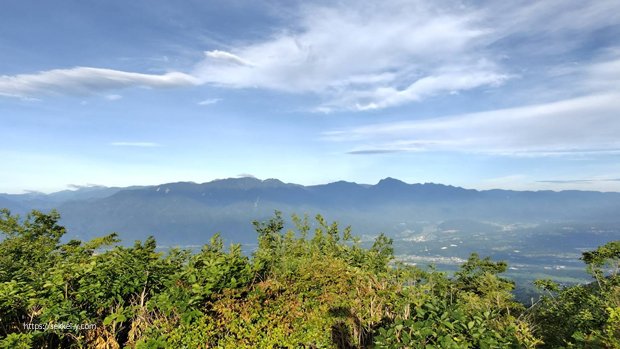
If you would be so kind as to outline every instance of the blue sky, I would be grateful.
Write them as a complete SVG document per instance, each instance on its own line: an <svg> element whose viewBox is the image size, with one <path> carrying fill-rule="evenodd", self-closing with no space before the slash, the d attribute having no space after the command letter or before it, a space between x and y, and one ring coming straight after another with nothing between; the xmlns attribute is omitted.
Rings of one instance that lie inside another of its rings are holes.
<svg viewBox="0 0 620 349"><path fill-rule="evenodd" d="M620 191L620 1L380 1L165 1L157 0L59 1L3 0L0 7L0 192L51 191L86 185L120 186L183 181L204 182L219 178L249 175L303 184L316 184L339 180L374 183L388 175L409 182L435 182L482 189L486 188Z"/></svg>

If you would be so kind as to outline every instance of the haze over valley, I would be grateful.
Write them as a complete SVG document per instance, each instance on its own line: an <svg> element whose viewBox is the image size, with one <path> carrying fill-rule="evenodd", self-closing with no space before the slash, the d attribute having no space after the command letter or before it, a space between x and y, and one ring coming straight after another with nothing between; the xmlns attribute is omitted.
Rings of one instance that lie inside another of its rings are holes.
<svg viewBox="0 0 620 349"><path fill-rule="evenodd" d="M15 213L26 214L30 209L48 210L57 208L69 233L66 238L89 239L116 231L126 245L153 235L162 249L177 246L197 250L217 232L229 243L240 243L249 255L256 247L256 233L251 222L268 220L276 210L282 211L291 228L290 215L323 215L328 221L337 221L342 227L350 225L354 234L360 236L363 243L370 244L380 232L394 239L396 260L423 267L434 265L440 270L453 271L473 252L509 263L508 276L526 285L535 279L550 278L566 283L586 282L588 278L579 259L583 251L590 250L620 236L620 193L576 191L545 191L473 190L433 183L409 184L393 178L386 178L373 185L341 181L320 185L306 186L282 182L276 179L261 180L251 177L240 177L197 183L183 182L121 188L89 187L46 194L34 193L14 195L0 194L0 203Z"/></svg>

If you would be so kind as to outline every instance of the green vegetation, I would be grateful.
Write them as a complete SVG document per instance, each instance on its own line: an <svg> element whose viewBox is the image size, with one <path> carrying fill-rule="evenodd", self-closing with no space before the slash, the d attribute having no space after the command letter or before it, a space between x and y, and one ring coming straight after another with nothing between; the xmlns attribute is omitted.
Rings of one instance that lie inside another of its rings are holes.
<svg viewBox="0 0 620 349"><path fill-rule="evenodd" d="M541 280L536 284L547 293L533 306L527 309L512 298L514 283L500 276L508 265L473 254L452 277L432 269L426 270L393 262L392 240L381 234L370 248L363 248L348 228L344 229L317 216L315 221L294 216L295 230L285 231L283 219L279 213L266 222L254 222L260 244L250 259L242 253L239 244L226 249L217 235L197 253L175 249L165 253L157 252L155 240L151 238L128 247L119 246L115 233L87 242L73 240L63 244L64 228L58 224L59 214L33 211L23 221L4 209L0 216L0 230L3 235L0 245L0 348L312 348L554 348L565 347L620 348L620 242L616 241L584 254L583 259L595 281L590 284L562 289L551 281Z"/></svg>

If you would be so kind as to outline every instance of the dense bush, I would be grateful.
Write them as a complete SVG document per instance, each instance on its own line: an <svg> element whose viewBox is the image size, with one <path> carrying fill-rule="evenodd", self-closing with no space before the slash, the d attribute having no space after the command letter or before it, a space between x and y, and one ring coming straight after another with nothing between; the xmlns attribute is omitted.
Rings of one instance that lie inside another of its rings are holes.
<svg viewBox="0 0 620 349"><path fill-rule="evenodd" d="M620 323L620 296L618 275L619 241L584 254L584 260L595 281L589 285L561 289L550 281L537 282L548 294L528 310L513 300L513 283L499 275L506 270L506 264L473 254L452 278L433 269L425 270L393 262L392 240L380 234L371 248L363 248L348 228L342 230L336 223L328 224L320 215L312 222L307 218L292 217L297 229L285 232L283 219L279 213L267 222L254 222L258 237L258 247L251 257L245 256L237 244L226 248L217 234L197 253L175 249L164 253L158 252L153 238L123 248L114 234L86 242L77 241L61 242L66 230L58 224L59 214L33 211L24 221L4 210L0 217L0 230L3 235L0 245L0 348L121 348L448 348L485 348L582 347L618 348ZM61 324L77 325L60 329Z"/></svg>
<svg viewBox="0 0 620 349"><path fill-rule="evenodd" d="M537 285L548 293L530 310L534 321L537 325L536 332L544 339L546 348L580 347L595 348L620 348L620 274L620 241L613 241L595 250L583 253L582 260L586 263L588 272L592 275L595 281L591 284L574 286L562 289L556 284L548 280L538 280Z"/></svg>

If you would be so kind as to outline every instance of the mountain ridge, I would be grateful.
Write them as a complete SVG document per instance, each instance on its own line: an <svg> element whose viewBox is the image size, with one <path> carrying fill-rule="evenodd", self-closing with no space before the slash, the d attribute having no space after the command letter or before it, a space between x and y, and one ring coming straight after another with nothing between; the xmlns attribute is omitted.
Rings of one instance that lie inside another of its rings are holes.
<svg viewBox="0 0 620 349"><path fill-rule="evenodd" d="M248 188L253 187L249 184L256 184L265 186L267 184L272 187L283 186L311 188L338 185L349 185L367 188L380 186L417 186L421 187L432 186L478 192L506 192L529 193L562 193L566 192L577 193L591 193L614 194L620 195L620 192L616 192L574 189L556 190L545 189L537 190L520 190L495 188L491 189L480 189L468 188L447 184L431 182L424 182L408 183L392 177L386 177L380 180L375 184L368 184L342 180L320 184L307 185L285 182L275 178L269 178L262 180L255 177L230 177L204 182L184 181L172 182L150 185L133 185L125 187L110 187L101 185L80 187L74 190L68 189L61 190L49 193L37 192L28 192L20 194L16 194L0 193L0 197L7 198L32 198L68 196L79 193L88 196L87 193L97 193L103 191L117 191L126 190L145 189L168 186L185 185L192 185L234 188L236 183L239 189Z"/></svg>
<svg viewBox="0 0 620 349"><path fill-rule="evenodd" d="M397 222L412 226L421 221L440 222L448 220L463 219L504 223L557 222L567 221L602 222L620 221L620 193L588 191L549 191L479 190L432 183L408 183L388 177L373 185L342 181L307 186L270 179L261 180L251 177L241 177L216 180L202 183L177 182L146 186L81 188L74 191L46 194L0 194L0 206L10 208L14 213L23 214L34 208L45 211L56 209L61 213L63 223L81 238L101 235L114 231L118 232L128 240L154 235L165 243L181 242L186 243L205 242L206 236L220 231L227 241L250 243L256 239L250 221L268 219L276 209L286 214L322 214L329 220L336 220L366 233L384 232L395 235L406 229L398 226Z"/></svg>

